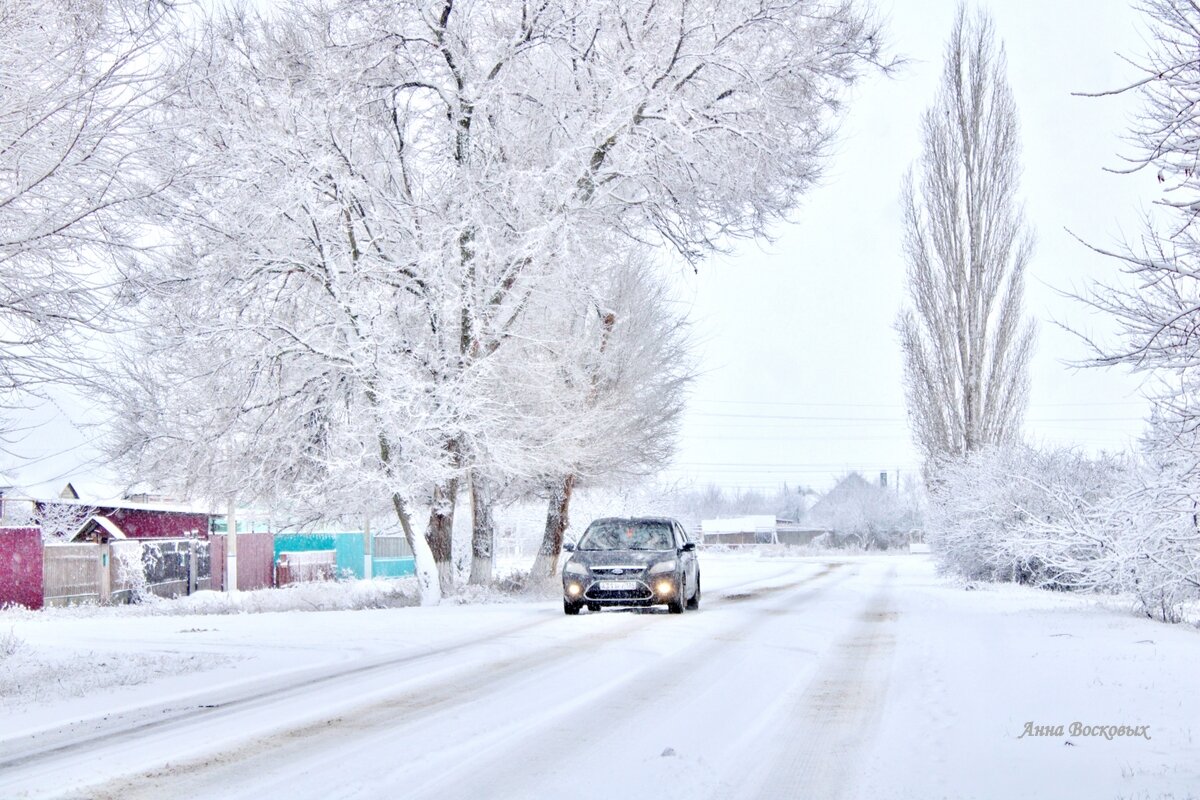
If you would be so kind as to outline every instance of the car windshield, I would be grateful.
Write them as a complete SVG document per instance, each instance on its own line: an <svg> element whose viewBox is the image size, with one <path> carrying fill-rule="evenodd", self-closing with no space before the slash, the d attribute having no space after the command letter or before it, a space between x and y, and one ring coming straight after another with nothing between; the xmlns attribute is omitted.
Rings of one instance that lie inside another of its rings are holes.
<svg viewBox="0 0 1200 800"><path fill-rule="evenodd" d="M673 549L672 536L669 524L664 522L627 520L599 520L592 523L578 543L578 550L638 550L657 551Z"/></svg>

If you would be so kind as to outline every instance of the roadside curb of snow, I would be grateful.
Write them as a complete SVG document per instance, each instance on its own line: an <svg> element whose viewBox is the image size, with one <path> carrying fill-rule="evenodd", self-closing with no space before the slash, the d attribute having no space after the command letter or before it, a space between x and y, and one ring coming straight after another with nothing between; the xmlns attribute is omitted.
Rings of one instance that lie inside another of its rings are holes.
<svg viewBox="0 0 1200 800"><path fill-rule="evenodd" d="M416 606L418 602L415 578L301 583L283 587L228 593L205 590L191 595L168 599L151 596L136 604L105 606L89 603L63 607L48 607L36 612L20 607L0 608L0 620L28 619L30 615L83 617L92 616L175 616L245 614L299 611L325 611L379 609Z"/></svg>

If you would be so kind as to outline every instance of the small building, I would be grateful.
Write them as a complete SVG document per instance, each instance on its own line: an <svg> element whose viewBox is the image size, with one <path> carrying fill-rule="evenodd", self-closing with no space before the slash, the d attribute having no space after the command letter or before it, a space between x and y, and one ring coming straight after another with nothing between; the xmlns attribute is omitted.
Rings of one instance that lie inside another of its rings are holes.
<svg viewBox="0 0 1200 800"><path fill-rule="evenodd" d="M818 537L829 532L826 528L813 526L795 521L778 518L776 524L776 539L779 544L791 546L801 546L810 544Z"/></svg>
<svg viewBox="0 0 1200 800"><path fill-rule="evenodd" d="M828 531L824 528L808 526L793 520L781 518L771 515L750 515L741 517L705 520L701 522L702 540L706 545L747 546L769 544L798 546L807 544Z"/></svg>
<svg viewBox="0 0 1200 800"><path fill-rule="evenodd" d="M706 545L745 546L759 544L777 544L777 521L775 515L750 515L741 517L701 520L701 541Z"/></svg>

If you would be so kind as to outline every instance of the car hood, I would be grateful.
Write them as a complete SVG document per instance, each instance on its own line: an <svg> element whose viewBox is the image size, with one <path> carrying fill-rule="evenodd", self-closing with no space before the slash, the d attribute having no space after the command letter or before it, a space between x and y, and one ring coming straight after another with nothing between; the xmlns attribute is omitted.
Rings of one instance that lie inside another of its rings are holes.
<svg viewBox="0 0 1200 800"><path fill-rule="evenodd" d="M654 563L672 558L677 554L672 550L657 551L641 550L576 550L573 554L571 560L589 567L618 566L633 566L644 567Z"/></svg>

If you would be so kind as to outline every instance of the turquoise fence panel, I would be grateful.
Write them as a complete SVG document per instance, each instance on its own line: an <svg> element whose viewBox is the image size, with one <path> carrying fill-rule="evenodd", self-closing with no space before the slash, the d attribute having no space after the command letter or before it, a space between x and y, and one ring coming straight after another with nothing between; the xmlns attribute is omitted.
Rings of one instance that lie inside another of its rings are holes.
<svg viewBox="0 0 1200 800"><path fill-rule="evenodd" d="M334 532L332 533L298 533L276 534L275 539L275 556L277 561L281 552L304 552L318 550L334 550L336 554L336 567L339 577L348 571L356 578L362 578L364 573L363 532Z"/></svg>
<svg viewBox="0 0 1200 800"><path fill-rule="evenodd" d="M334 534L294 533L276 534L274 538L274 553L277 560L280 552L304 552L318 550L335 550Z"/></svg>
<svg viewBox="0 0 1200 800"><path fill-rule="evenodd" d="M352 573L354 577L360 579L364 577L363 533L340 533L335 535L336 541L336 562L339 575L344 575L347 570Z"/></svg>
<svg viewBox="0 0 1200 800"><path fill-rule="evenodd" d="M275 534L275 560L283 552L301 552L319 550L334 550L336 554L336 567L340 576L348 571L356 578L364 578L363 532L336 532L332 533L297 533ZM412 556L376 557L372 559L372 577L386 578L403 577L415 575L415 562Z"/></svg>
<svg viewBox="0 0 1200 800"><path fill-rule="evenodd" d="M405 558L375 558L372 563L374 577L383 578L395 578L415 575L415 560L411 557Z"/></svg>

